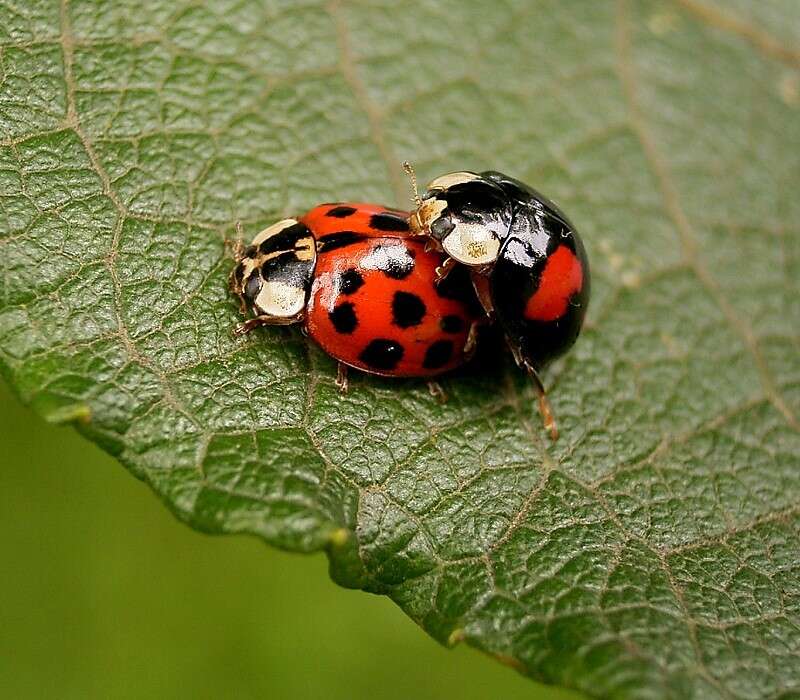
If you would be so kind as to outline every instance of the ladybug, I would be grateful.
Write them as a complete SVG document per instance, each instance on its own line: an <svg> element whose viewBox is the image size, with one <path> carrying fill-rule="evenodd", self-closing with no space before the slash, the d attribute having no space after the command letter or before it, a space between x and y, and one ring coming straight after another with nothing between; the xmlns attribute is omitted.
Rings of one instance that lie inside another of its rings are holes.
<svg viewBox="0 0 800 700"><path fill-rule="evenodd" d="M572 346L580 333L588 305L590 292L590 271L585 249L575 228L555 204L524 183L498 172L453 172L432 180L421 199L416 192L416 183L412 167L406 163L405 167L412 180L417 208L410 218L412 233L427 239L447 256L439 277L462 265L470 270L475 291L488 316L500 325L517 364L531 374L539 391L542 413L553 437L558 436L539 373L541 369Z"/></svg>
<svg viewBox="0 0 800 700"><path fill-rule="evenodd" d="M233 331L240 336L261 325L301 324L306 334L339 363L337 383L343 391L347 388L346 365L376 375L395 377L433 377L464 364L472 356L483 313L471 287L468 273L437 283L437 271L444 257L409 231L409 213L371 204L357 203L321 204L297 219L283 219L259 233L249 246L237 252L237 263L230 277L230 288L240 299L243 313L250 309L254 315Z"/></svg>

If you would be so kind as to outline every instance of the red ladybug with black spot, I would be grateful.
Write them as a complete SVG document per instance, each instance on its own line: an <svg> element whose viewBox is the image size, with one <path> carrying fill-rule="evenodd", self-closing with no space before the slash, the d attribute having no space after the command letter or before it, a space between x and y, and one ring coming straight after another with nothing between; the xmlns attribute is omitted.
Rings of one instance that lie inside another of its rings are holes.
<svg viewBox="0 0 800 700"><path fill-rule="evenodd" d="M545 365L568 350L578 337L585 317L590 295L590 271L585 249L575 228L555 204L522 182L495 171L479 173L463 171L444 175L431 182L422 198L415 195L418 207L409 220L412 232L431 241L448 256L442 267L443 276L464 265L470 270L474 288L489 318L499 323L517 363L532 375L540 392L542 413L553 436L557 434L539 373ZM414 185L413 170L406 164Z"/></svg>
<svg viewBox="0 0 800 700"><path fill-rule="evenodd" d="M339 203L319 205L299 218L282 220L259 233L249 246L239 251L230 280L231 290L240 297L243 312L250 310L254 316L237 327L235 333L242 334L262 325L302 324L308 335L339 363L338 385L346 387L345 365L383 376L430 378L464 364L475 351L477 328L484 318L465 271L437 284L437 271L444 257L409 232L409 213L371 204Z"/></svg>

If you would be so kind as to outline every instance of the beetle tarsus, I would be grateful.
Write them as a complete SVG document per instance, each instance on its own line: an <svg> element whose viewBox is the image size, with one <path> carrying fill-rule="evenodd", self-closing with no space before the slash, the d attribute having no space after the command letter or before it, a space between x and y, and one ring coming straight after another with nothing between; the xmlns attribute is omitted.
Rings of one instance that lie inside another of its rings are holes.
<svg viewBox="0 0 800 700"><path fill-rule="evenodd" d="M235 326L232 332L235 337L246 335L256 328L263 326L281 326L292 325L303 320L303 312L290 317L283 317L268 315L261 315L247 320Z"/></svg>
<svg viewBox="0 0 800 700"><path fill-rule="evenodd" d="M555 441L559 438L559 433L557 423L543 383L538 373L534 367L526 362L522 362L525 368L533 380L536 389L539 396L539 411L542 418L544 428L548 433L551 440Z"/></svg>
<svg viewBox="0 0 800 700"><path fill-rule="evenodd" d="M470 324L468 334L463 349L463 353L466 358L471 358L474 354L477 348L478 336L481 322L475 321Z"/></svg>
<svg viewBox="0 0 800 700"><path fill-rule="evenodd" d="M436 399L438 403L443 404L447 402L447 394L439 383L435 381L428 381L428 387L430 395Z"/></svg>
<svg viewBox="0 0 800 700"><path fill-rule="evenodd" d="M439 284L450 274L457 264L455 259L448 257L435 269L435 284Z"/></svg>
<svg viewBox="0 0 800 700"><path fill-rule="evenodd" d="M337 365L337 375L335 383L341 394L346 394L349 388L348 369L344 363L339 362Z"/></svg>

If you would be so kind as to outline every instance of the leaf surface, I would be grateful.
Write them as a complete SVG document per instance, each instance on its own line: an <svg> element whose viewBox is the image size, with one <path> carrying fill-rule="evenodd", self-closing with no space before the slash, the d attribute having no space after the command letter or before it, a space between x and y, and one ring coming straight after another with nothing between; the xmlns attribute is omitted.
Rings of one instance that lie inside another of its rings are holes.
<svg viewBox="0 0 800 700"><path fill-rule="evenodd" d="M430 0L411 3L282 1L0 2L0 364L19 394L49 420L72 421L148 484L184 522L208 532L251 532L280 547L300 551L327 549L336 581L391 596L423 628L445 644L465 640L532 676L602 697L789 698L800 691L800 362L800 158L800 9L794 0L621 0L614 2ZM294 330L265 330L237 340L229 333L239 316L224 282L232 264L222 243L239 219L249 232L323 201L356 200L405 205L409 193L399 163L414 160L422 180L456 169L499 169L529 182L557 200L580 228L592 261L594 288L588 326L573 352L546 374L563 437L550 445L540 427L533 390L507 359L443 380L450 401L437 405L422 383L354 376L346 398L335 390L335 365Z"/></svg>

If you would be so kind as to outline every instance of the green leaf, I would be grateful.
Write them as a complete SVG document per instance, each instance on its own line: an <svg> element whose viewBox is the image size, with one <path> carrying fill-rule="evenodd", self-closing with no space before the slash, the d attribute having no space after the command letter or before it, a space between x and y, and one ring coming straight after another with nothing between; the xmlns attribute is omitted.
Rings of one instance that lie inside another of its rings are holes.
<svg viewBox="0 0 800 700"><path fill-rule="evenodd" d="M465 640L536 678L606 697L789 698L800 692L800 338L800 160L800 7L792 0L622 0L615 2L427 0L411 3L217 0L209 3L74 0L13 3L0 0L0 360L18 393L50 421L71 421L150 485L180 519L203 531L256 533L276 546L299 551L327 550L337 582L390 596L429 633L446 644ZM354 376L346 398L336 392L334 363L292 330L262 330L243 340L229 334L239 315L224 282L231 265L222 242L240 219L248 232L324 201L355 200L405 204L409 194L399 162L414 160L423 180L453 169L499 169L525 180L557 199L581 230L593 265L594 291L588 326L573 352L546 375L563 437L551 445L541 431L533 390L507 360L444 380L449 402L438 406L422 383Z"/></svg>

